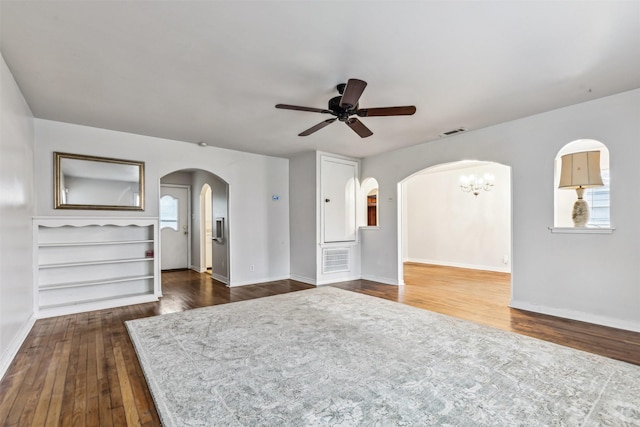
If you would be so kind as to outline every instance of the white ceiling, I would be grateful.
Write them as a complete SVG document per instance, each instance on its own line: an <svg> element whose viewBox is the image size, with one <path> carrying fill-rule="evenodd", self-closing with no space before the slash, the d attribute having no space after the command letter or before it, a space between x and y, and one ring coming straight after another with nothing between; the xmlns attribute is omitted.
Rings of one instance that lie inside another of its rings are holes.
<svg viewBox="0 0 640 427"><path fill-rule="evenodd" d="M302 151L322 150L359 158L438 139L440 133L459 127L475 129L640 87L640 1L237 1L0 1L1 51L36 117L167 138L283 157ZM328 99L336 95L335 85L355 77L369 82L359 104L363 108L414 104L418 110L414 116L361 118L375 134L363 140L339 121L305 138L296 134L328 118L322 114L274 109L277 102L325 109Z"/></svg>

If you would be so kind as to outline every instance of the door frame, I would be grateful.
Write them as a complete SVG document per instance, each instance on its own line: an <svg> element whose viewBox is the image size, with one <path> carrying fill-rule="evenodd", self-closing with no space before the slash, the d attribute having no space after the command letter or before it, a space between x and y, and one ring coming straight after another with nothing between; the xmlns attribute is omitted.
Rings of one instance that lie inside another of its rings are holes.
<svg viewBox="0 0 640 427"><path fill-rule="evenodd" d="M175 188L181 188L187 190L187 225L188 229L187 246L187 269L194 269L191 260L192 233L191 228L192 228L191 213L191 185L175 184L166 184L160 183L160 190L158 196L158 207L162 196L162 187ZM162 246L161 229L159 229L159 247L160 255L159 259L161 264L162 256ZM158 223L160 223L159 213L158 211Z"/></svg>

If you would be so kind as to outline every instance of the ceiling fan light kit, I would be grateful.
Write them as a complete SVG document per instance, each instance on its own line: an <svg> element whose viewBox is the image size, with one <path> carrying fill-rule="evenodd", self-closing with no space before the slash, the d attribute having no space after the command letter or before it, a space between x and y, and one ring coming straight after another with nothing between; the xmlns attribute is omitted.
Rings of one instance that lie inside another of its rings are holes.
<svg viewBox="0 0 640 427"><path fill-rule="evenodd" d="M336 118L328 119L300 133L299 136L307 136L331 124L337 120L343 122L361 137L365 138L373 135L373 132L364 125L358 118L353 116L364 117L387 116L412 115L416 112L416 106L410 106L384 107L379 108L359 109L359 100L367 85L365 81L357 79L349 79L347 83L342 83L337 85L337 90L340 95L330 99L328 103L328 109L323 109L284 104L277 104L275 108L318 113L334 115Z"/></svg>

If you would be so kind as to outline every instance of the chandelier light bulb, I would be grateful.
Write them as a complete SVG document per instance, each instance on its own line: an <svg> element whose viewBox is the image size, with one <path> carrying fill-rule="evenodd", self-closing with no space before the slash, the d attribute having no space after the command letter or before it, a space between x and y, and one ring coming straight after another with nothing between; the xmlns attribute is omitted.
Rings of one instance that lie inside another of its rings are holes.
<svg viewBox="0 0 640 427"><path fill-rule="evenodd" d="M494 185L494 176L490 174L486 174L482 177L479 177L473 174L467 176L460 176L461 190L464 192L469 192L473 194L477 197L481 191L491 191Z"/></svg>

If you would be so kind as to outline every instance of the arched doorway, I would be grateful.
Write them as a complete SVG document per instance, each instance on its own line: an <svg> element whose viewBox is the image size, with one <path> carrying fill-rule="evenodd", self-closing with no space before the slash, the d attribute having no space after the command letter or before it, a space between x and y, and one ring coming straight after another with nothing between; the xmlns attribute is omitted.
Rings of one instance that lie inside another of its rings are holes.
<svg viewBox="0 0 640 427"><path fill-rule="evenodd" d="M482 272L511 273L511 217L511 168L497 163L474 161L461 161L431 167L415 173L399 183L399 205L398 232L399 274L398 283L405 284L405 267L406 263L440 266L453 269L457 268Z"/></svg>
<svg viewBox="0 0 640 427"><path fill-rule="evenodd" d="M205 183L202 187L200 193L200 229L201 235L200 268L201 272L207 271L211 274L213 262L213 250L212 246L213 232L212 201L212 192L210 184Z"/></svg>
<svg viewBox="0 0 640 427"><path fill-rule="evenodd" d="M226 284L230 284L229 253L229 240L228 195L229 189L228 183L216 175L208 171L197 169L183 169L167 174L160 179L160 187L167 186L187 187L194 196L191 196L188 232L188 245L189 257L188 268L198 272L204 272L211 268L211 277ZM207 238L207 232L211 235L213 224L216 218L222 219L224 238L218 239ZM167 251L167 244L162 237L161 231L160 247L161 259ZM207 255L209 250L211 256Z"/></svg>

